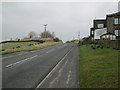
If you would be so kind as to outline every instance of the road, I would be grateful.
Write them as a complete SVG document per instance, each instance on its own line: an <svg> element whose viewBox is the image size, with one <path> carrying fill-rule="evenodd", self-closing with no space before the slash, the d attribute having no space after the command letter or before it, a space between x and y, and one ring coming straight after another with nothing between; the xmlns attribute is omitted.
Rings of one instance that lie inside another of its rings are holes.
<svg viewBox="0 0 120 90"><path fill-rule="evenodd" d="M4 55L2 59L2 87L5 88L34 88L32 89L40 88L79 88L79 81L78 62L78 57L77 44L69 43L64 44L58 45L43 49L40 50L28 51L16 53L14 54Z"/></svg>

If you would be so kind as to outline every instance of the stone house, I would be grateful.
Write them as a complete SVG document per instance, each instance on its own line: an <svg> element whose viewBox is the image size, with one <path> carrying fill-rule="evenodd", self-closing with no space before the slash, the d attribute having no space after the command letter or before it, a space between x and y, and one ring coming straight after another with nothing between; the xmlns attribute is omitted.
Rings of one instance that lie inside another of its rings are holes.
<svg viewBox="0 0 120 90"><path fill-rule="evenodd" d="M120 12L116 12L118 13L111 14L106 16L107 26L107 31L108 33L112 33L116 35L116 39L120 39Z"/></svg>
<svg viewBox="0 0 120 90"><path fill-rule="evenodd" d="M120 12L117 12L117 13L106 15L106 19L97 19L93 20L93 26L90 30L90 35L92 40L100 40L100 36L107 33L115 34L116 35L116 39L120 39Z"/></svg>

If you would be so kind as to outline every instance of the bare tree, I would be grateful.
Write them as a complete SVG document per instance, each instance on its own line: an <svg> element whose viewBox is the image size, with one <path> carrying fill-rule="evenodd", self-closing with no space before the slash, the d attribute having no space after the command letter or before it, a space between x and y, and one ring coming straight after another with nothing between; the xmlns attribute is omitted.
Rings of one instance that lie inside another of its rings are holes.
<svg viewBox="0 0 120 90"><path fill-rule="evenodd" d="M43 38L53 38L53 35L48 31L40 33L40 37Z"/></svg>
<svg viewBox="0 0 120 90"><path fill-rule="evenodd" d="M31 32L28 34L30 39L31 38L32 38L36 36L36 33L35 32Z"/></svg>

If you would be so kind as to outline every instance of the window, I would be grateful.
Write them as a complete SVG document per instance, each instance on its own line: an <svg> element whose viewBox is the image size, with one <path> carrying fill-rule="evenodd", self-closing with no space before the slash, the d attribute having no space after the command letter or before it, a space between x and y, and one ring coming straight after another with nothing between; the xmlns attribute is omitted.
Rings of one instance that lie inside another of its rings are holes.
<svg viewBox="0 0 120 90"><path fill-rule="evenodd" d="M94 31L92 31L92 34L94 34Z"/></svg>
<svg viewBox="0 0 120 90"><path fill-rule="evenodd" d="M118 30L115 30L115 35L118 36Z"/></svg>
<svg viewBox="0 0 120 90"><path fill-rule="evenodd" d="M108 28L103 28L101 29L95 29L94 38L95 39L100 39L100 36L106 33L107 29Z"/></svg>
<svg viewBox="0 0 120 90"><path fill-rule="evenodd" d="M118 18L118 24L120 24L120 18Z"/></svg>
<svg viewBox="0 0 120 90"><path fill-rule="evenodd" d="M115 18L114 20L114 24L118 24L118 18Z"/></svg>
<svg viewBox="0 0 120 90"><path fill-rule="evenodd" d="M113 36L113 40L116 40L116 38L117 37Z"/></svg>
<svg viewBox="0 0 120 90"><path fill-rule="evenodd" d="M120 18L115 18L114 21L115 26L116 24L120 24Z"/></svg>
<svg viewBox="0 0 120 90"><path fill-rule="evenodd" d="M104 26L104 24L98 24L98 28L103 28Z"/></svg>
<svg viewBox="0 0 120 90"><path fill-rule="evenodd" d="M109 35L106 35L106 38L109 38Z"/></svg>
<svg viewBox="0 0 120 90"><path fill-rule="evenodd" d="M101 37L103 38L101 39L105 39L105 35Z"/></svg>

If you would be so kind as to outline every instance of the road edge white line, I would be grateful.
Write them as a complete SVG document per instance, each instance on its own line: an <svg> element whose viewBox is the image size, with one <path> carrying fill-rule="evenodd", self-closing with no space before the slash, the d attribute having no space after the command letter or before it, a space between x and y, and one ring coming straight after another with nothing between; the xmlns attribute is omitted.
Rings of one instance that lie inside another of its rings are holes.
<svg viewBox="0 0 120 90"><path fill-rule="evenodd" d="M47 75L37 86L35 89L36 90L42 85L42 84L50 75L59 65L66 57L70 52L71 51L73 47L70 48L70 49L65 55L55 66Z"/></svg>

